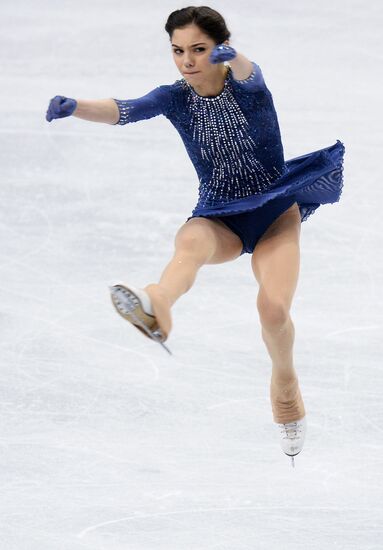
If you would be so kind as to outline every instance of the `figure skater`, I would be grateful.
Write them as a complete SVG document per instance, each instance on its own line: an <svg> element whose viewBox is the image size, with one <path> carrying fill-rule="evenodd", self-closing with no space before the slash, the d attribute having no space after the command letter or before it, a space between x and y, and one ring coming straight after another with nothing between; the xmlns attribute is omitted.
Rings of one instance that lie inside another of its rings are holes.
<svg viewBox="0 0 383 550"><path fill-rule="evenodd" d="M300 256L299 244L301 224L322 204L338 202L342 190L344 145L338 140L334 145L285 161L279 126L272 95L266 85L260 67L230 46L230 33L223 18L217 11L205 6L180 8L169 15L165 27L170 39L173 58L182 78L169 85L160 85L145 95L136 99L76 100L59 95L51 100L46 117L48 121L72 115L87 120L121 126L162 114L174 125L181 137L199 178L199 197L195 208L176 234L174 255L165 268L158 283L152 283L141 289L122 283L111 287L112 300L118 312L142 332L163 345L169 336L172 327L171 306L192 287L199 269L206 264L217 264L234 260L245 253L251 254L251 267L259 287L257 303L263 338L272 363L270 394L273 418L279 430L282 450L292 459L302 450L307 426L305 409L293 360L294 326L289 312L298 280Z"/></svg>

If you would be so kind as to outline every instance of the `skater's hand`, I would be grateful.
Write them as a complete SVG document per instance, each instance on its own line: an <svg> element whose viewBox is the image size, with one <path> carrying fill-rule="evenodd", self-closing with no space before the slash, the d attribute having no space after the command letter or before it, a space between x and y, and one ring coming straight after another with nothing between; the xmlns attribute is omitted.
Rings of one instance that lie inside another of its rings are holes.
<svg viewBox="0 0 383 550"><path fill-rule="evenodd" d="M236 57L237 53L233 47L226 45L222 43L214 47L209 57L209 61L214 64L217 64L226 61L228 61Z"/></svg>
<svg viewBox="0 0 383 550"><path fill-rule="evenodd" d="M75 110L77 106L77 101L73 99L62 96L55 96L50 102L46 115L46 119L49 123L54 119L66 117L70 116Z"/></svg>

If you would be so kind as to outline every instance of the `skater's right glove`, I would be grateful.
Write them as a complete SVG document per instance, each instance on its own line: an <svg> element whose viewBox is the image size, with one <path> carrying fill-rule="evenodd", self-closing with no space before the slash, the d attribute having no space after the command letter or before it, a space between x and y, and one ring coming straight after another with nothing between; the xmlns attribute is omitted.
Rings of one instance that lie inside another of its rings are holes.
<svg viewBox="0 0 383 550"><path fill-rule="evenodd" d="M50 102L46 115L46 119L49 123L54 119L67 117L72 115L75 110L77 106L77 102L75 99L67 98L63 96L55 96Z"/></svg>

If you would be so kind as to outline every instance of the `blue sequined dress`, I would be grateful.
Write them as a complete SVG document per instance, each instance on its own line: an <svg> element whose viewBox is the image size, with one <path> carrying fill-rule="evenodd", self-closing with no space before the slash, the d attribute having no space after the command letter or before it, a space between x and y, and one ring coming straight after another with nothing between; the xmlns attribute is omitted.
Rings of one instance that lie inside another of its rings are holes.
<svg viewBox="0 0 383 550"><path fill-rule="evenodd" d="M180 135L199 178L199 198L191 216L222 216L255 210L274 198L294 196L299 206L302 222L322 204L333 203L339 200L343 185L343 167L344 145L338 140L331 146L285 161L278 121L271 94L264 81L260 67L253 62L253 73L245 80L235 80L229 65L222 92L216 96L199 96L185 79L178 80L173 84L159 86L140 98L124 100L115 99L120 112L120 125L154 117L161 114L170 120Z"/></svg>

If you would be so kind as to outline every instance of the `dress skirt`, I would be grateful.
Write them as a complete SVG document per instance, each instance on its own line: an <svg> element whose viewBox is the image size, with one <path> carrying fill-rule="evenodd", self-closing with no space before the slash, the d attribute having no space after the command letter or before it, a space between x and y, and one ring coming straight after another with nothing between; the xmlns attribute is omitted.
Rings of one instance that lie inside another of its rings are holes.
<svg viewBox="0 0 383 550"><path fill-rule="evenodd" d="M207 206L196 205L191 217L209 217L213 216L220 217L247 212L255 211L275 199L287 200L292 199L298 203L301 217L301 221L305 221L320 205L339 201L343 185L343 161L345 148L342 142L338 140L334 145L285 161L282 170L282 175L275 180L266 191L259 194L250 195L243 198Z"/></svg>

